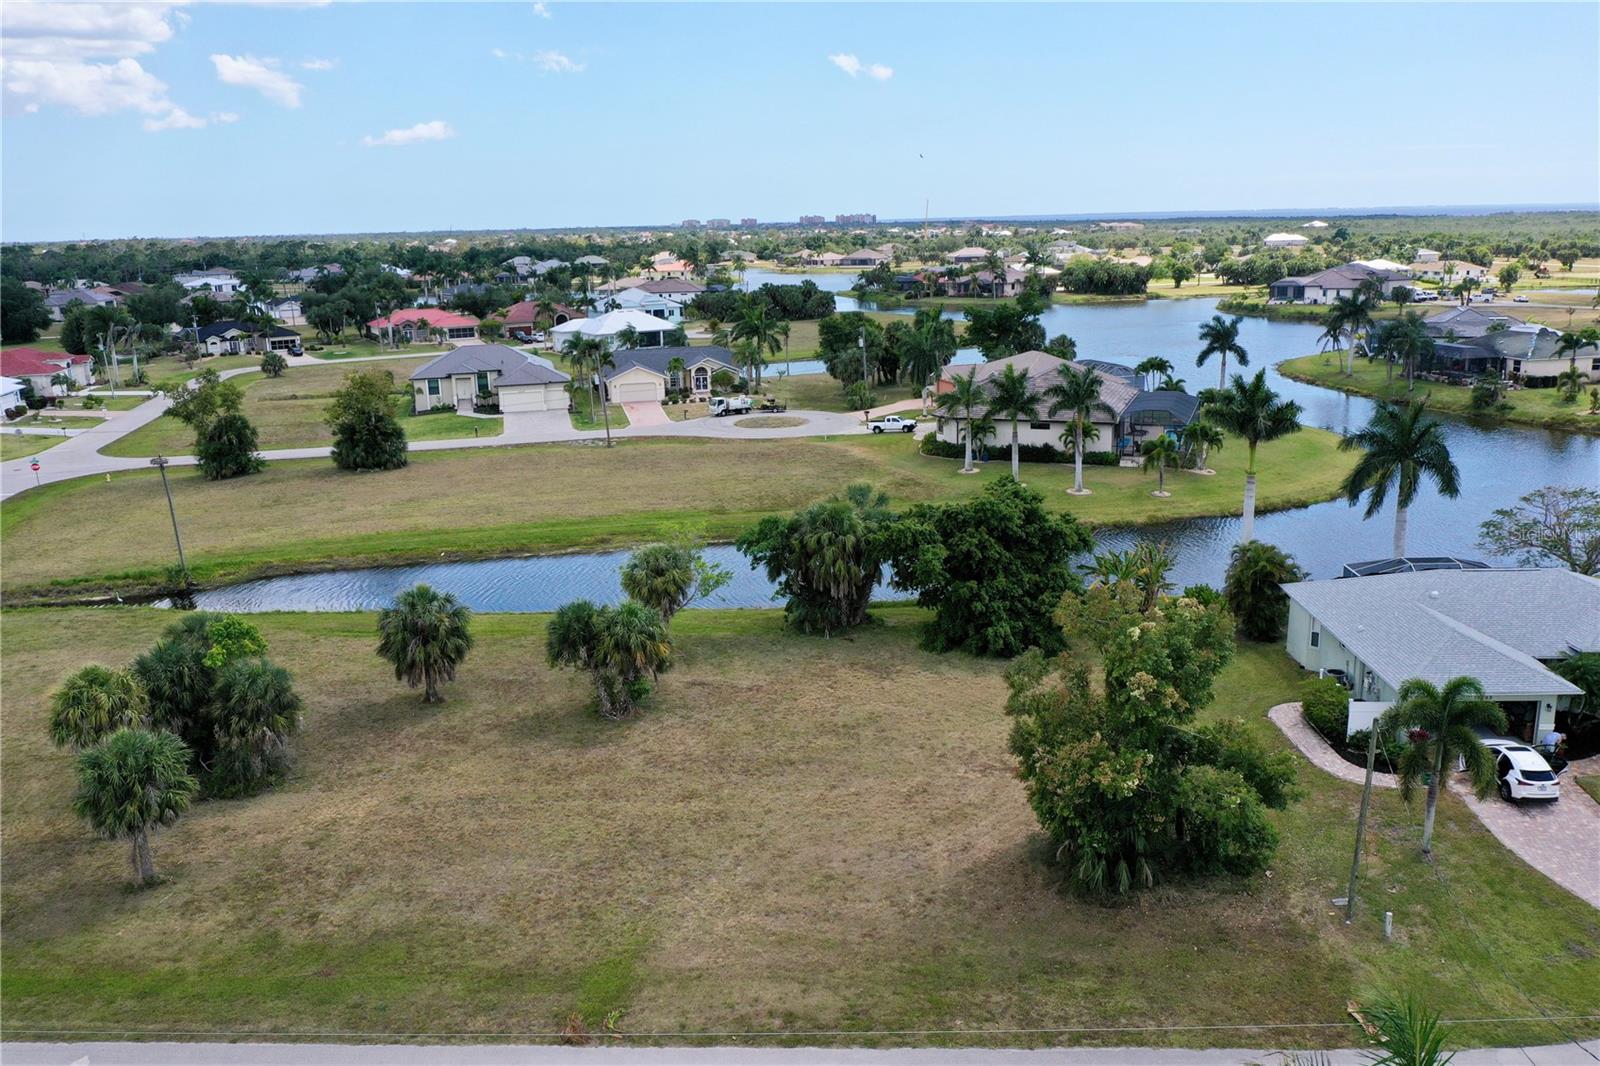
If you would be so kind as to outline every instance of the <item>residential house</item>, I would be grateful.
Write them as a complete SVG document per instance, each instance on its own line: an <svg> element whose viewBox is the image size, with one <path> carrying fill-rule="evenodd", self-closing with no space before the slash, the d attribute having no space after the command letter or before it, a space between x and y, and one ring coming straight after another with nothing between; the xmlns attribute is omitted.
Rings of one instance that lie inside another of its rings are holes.
<svg viewBox="0 0 1600 1066"><path fill-rule="evenodd" d="M1504 378L1528 383L1553 384L1557 376L1574 364L1590 382L1600 381L1600 350L1591 345L1577 351L1576 358L1557 351L1561 331L1541 324L1525 322L1510 315L1479 307L1462 305L1425 319L1424 328L1434 339L1434 368L1464 378L1491 371Z"/></svg>
<svg viewBox="0 0 1600 1066"><path fill-rule="evenodd" d="M307 285L323 275L335 276L344 274L344 268L339 263L327 263L305 268L285 271L286 280L291 283L297 283L301 285Z"/></svg>
<svg viewBox="0 0 1600 1066"><path fill-rule="evenodd" d="M43 302L53 321L60 321L64 318L67 308L75 302L87 307L108 306L118 306L121 297L93 288L68 288L49 290L44 296Z"/></svg>
<svg viewBox="0 0 1600 1066"><path fill-rule="evenodd" d="M30 387L27 382L19 378L0 376L0 412L9 411L15 408L21 407L25 405L24 392Z"/></svg>
<svg viewBox="0 0 1600 1066"><path fill-rule="evenodd" d="M1407 269L1415 278L1446 284L1458 284L1463 281L1470 279L1481 283L1486 280L1489 274L1488 268L1477 264L1461 260L1419 260L1408 265Z"/></svg>
<svg viewBox="0 0 1600 1066"><path fill-rule="evenodd" d="M479 394L494 397L503 413L565 411L568 407L567 386L571 380L548 360L505 345L486 343L464 346L444 354L418 368L410 376L415 412L427 412L439 407L450 407L461 413L470 413Z"/></svg>
<svg viewBox="0 0 1600 1066"><path fill-rule="evenodd" d="M630 309L640 311L676 325L681 324L684 318L684 304L670 296L650 291L648 284L609 294L598 299L596 305L602 312Z"/></svg>
<svg viewBox="0 0 1600 1066"><path fill-rule="evenodd" d="M417 308L397 311L390 315L374 319L367 323L367 330L376 337L392 328L396 335L408 341L433 341L435 330L443 330L446 340L458 344L471 344L477 342L479 321L475 316L451 312L436 308Z"/></svg>
<svg viewBox="0 0 1600 1066"><path fill-rule="evenodd" d="M67 386L53 384L52 379L60 374L67 374L74 388L87 386L92 383L93 362L91 356L42 351L27 347L16 347L0 351L0 375L25 382L37 396L46 397L64 396L70 391Z"/></svg>
<svg viewBox="0 0 1600 1066"><path fill-rule="evenodd" d="M1350 265L1365 267L1371 270L1400 274L1410 277L1409 266L1382 258L1376 258L1368 260L1356 260Z"/></svg>
<svg viewBox="0 0 1600 1066"><path fill-rule="evenodd" d="M541 314L538 301L524 300L508 307L502 316L504 329L509 336L524 340L531 340L534 332L550 325L559 325L576 318L582 317L582 313L567 305L558 303L552 305L551 320L547 322Z"/></svg>
<svg viewBox="0 0 1600 1066"><path fill-rule="evenodd" d="M1324 229L1329 228L1330 223L1320 220L1313 220L1305 224L1306 228L1319 229Z"/></svg>
<svg viewBox="0 0 1600 1066"><path fill-rule="evenodd" d="M1199 400L1185 393L1167 390L1146 391L1141 388L1139 375L1124 365L1080 358L1069 365L1093 370L1102 380L1101 398L1111 410L1110 416L1100 411L1093 416L1086 449L1136 455L1145 440L1167 433L1175 434L1195 418ZM1039 393L1060 381L1060 369L1069 362L1042 351L1032 351L967 367L947 366L935 388L938 393L953 391L955 377L972 373L985 388L1010 365L1027 374L1032 389ZM1063 448L1063 435L1072 427L1069 413L1049 414L1047 404L1041 404L1040 418L1018 426L1018 443ZM964 418L942 415L937 422L937 438L950 443L962 443L965 433ZM1009 446L1012 430L1011 420L997 418L992 447Z"/></svg>
<svg viewBox="0 0 1600 1066"><path fill-rule="evenodd" d="M1076 256L1088 255L1092 256L1101 254L1101 250L1091 248L1075 241L1063 241L1052 242L1046 246L1046 251L1059 262L1064 262Z"/></svg>
<svg viewBox="0 0 1600 1066"><path fill-rule="evenodd" d="M692 267L686 262L680 259L672 258L663 260L657 259L641 272L647 280L656 280L669 278L686 279L692 274Z"/></svg>
<svg viewBox="0 0 1600 1066"><path fill-rule="evenodd" d="M608 261L603 257L591 254L579 257L574 261L575 265L587 266L597 268L604 268L609 265Z"/></svg>
<svg viewBox="0 0 1600 1066"><path fill-rule="evenodd" d="M1269 303L1329 304L1338 298L1351 296L1366 283L1375 282L1380 285L1383 296L1387 297L1396 286L1405 284L1410 280L1405 273L1376 269L1356 263L1350 263L1318 272L1313 275L1286 277L1270 285Z"/></svg>
<svg viewBox="0 0 1600 1066"><path fill-rule="evenodd" d="M838 261L838 266L872 268L890 262L893 256L879 250L868 248L864 248L843 254Z"/></svg>
<svg viewBox="0 0 1600 1066"><path fill-rule="evenodd" d="M273 316L275 320L285 325L304 325L305 321L302 300L298 297L289 296L267 301L264 306L264 310Z"/></svg>
<svg viewBox="0 0 1600 1066"><path fill-rule="evenodd" d="M665 333L674 328L671 324L645 312L634 309L621 309L583 318L574 319L557 326L550 332L556 349L563 349L571 339L581 336L602 339L612 351L618 348L617 335L631 326L638 335L638 347L659 347L665 345Z"/></svg>
<svg viewBox="0 0 1600 1066"><path fill-rule="evenodd" d="M285 327L265 327L233 320L222 320L200 328L196 332L197 344L210 356L234 354L253 354L273 351L288 355L300 355L302 339L300 333Z"/></svg>
<svg viewBox="0 0 1600 1066"><path fill-rule="evenodd" d="M1309 239L1302 235L1289 233L1273 233L1264 238L1262 243L1269 248L1299 248L1305 246Z"/></svg>
<svg viewBox="0 0 1600 1066"><path fill-rule="evenodd" d="M697 398L709 397L712 378L720 371L728 371L738 378L743 378L743 371L735 364L733 355L728 349L715 346L669 346L618 351L613 354L615 368L606 370L605 382L608 396L615 402L643 402L664 400L668 389L686 389ZM685 364L682 372L672 369L671 364L679 358Z"/></svg>
<svg viewBox="0 0 1600 1066"><path fill-rule="evenodd" d="M1423 248L1418 248L1415 253L1414 260L1418 263L1436 263L1440 261L1442 255L1439 251Z"/></svg>
<svg viewBox="0 0 1600 1066"><path fill-rule="evenodd" d="M844 256L839 253L829 251L811 254L802 260L803 265L825 267L835 267L840 266Z"/></svg>
<svg viewBox="0 0 1600 1066"><path fill-rule="evenodd" d="M215 296L232 296L243 287L243 283L233 271L226 268L217 267L204 270L176 274L173 278L174 282L188 290L195 291L207 290Z"/></svg>
<svg viewBox="0 0 1600 1066"><path fill-rule="evenodd" d="M1507 714L1510 735L1531 741L1557 726L1557 716L1574 706L1583 691L1555 673L1549 666L1571 652L1600 652L1600 579L1561 569L1489 569L1463 568L1296 582L1282 585L1290 600L1286 646L1290 657L1310 671L1338 670L1352 689L1351 730L1364 728L1396 699L1401 684L1415 677L1439 686L1458 676L1474 676Z"/></svg>
<svg viewBox="0 0 1600 1066"><path fill-rule="evenodd" d="M597 295L619 291L623 289L636 287L644 284L651 279L635 276L620 278L594 286L592 291Z"/></svg>
<svg viewBox="0 0 1600 1066"><path fill-rule="evenodd" d="M960 265L976 264L984 262L990 254L990 250L979 247L965 247L952 252L945 256L949 262Z"/></svg>

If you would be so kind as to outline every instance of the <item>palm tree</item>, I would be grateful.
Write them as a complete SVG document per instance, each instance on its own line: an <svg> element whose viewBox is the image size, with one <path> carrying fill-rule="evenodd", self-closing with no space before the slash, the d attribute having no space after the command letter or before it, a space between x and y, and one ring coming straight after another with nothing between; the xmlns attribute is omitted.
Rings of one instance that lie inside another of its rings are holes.
<svg viewBox="0 0 1600 1066"><path fill-rule="evenodd" d="M1146 472L1153 467L1158 474L1158 489L1153 495L1164 498L1169 495L1164 488L1164 472L1167 466L1175 464L1179 456L1178 442L1169 434L1164 433L1144 442L1142 447L1143 461L1142 467Z"/></svg>
<svg viewBox="0 0 1600 1066"><path fill-rule="evenodd" d="M536 321L543 323L543 329L551 329L555 324L556 302L547 295L538 298L535 304Z"/></svg>
<svg viewBox="0 0 1600 1066"><path fill-rule="evenodd" d="M1582 375L1577 371L1576 362L1579 351L1585 348L1600 345L1600 328L1592 327L1577 331L1564 331L1558 340L1555 350L1555 355L1567 354L1569 358L1568 381L1561 384L1569 402L1575 400L1581 384Z"/></svg>
<svg viewBox="0 0 1600 1066"><path fill-rule="evenodd" d="M1207 417L1221 428L1243 438L1248 446L1240 542L1249 542L1253 537L1256 497L1256 460L1258 445L1298 431L1301 408L1296 402L1283 400L1267 385L1264 368L1248 381L1236 373L1230 387L1221 391L1209 407Z"/></svg>
<svg viewBox="0 0 1600 1066"><path fill-rule="evenodd" d="M1370 1053L1371 1066L1448 1066L1454 1055L1444 1050L1447 1034L1437 1013L1429 1011L1414 995L1408 993L1398 999L1387 995L1381 996L1363 1010L1363 1016L1377 1031L1374 1040L1382 1054Z"/></svg>
<svg viewBox="0 0 1600 1066"><path fill-rule="evenodd" d="M425 686L424 703L442 702L439 683L453 680L457 666L464 660L473 645L470 629L470 611L450 594L437 592L424 583L398 594L392 605L380 612L378 620L379 643L377 653L394 666L396 678L412 687Z"/></svg>
<svg viewBox="0 0 1600 1066"><path fill-rule="evenodd" d="M686 367L685 361L680 356L674 356L668 361L667 368L669 378L676 381L675 388L683 389L685 383Z"/></svg>
<svg viewBox="0 0 1600 1066"><path fill-rule="evenodd" d="M136 885L144 886L156 878L148 835L159 826L173 822L190 805L198 790L198 783L189 772L190 751L183 741L170 732L123 728L111 734L101 742L81 752L77 758L78 786L72 808L104 839L132 841L130 857Z"/></svg>
<svg viewBox="0 0 1600 1066"><path fill-rule="evenodd" d="M631 600L617 607L598 607L584 599L562 606L551 621L547 630L546 655L551 666L571 666L588 671L595 685L599 712L606 719L622 719L631 713L640 694L645 675L653 677L670 662L671 646L663 621L655 610Z"/></svg>
<svg viewBox="0 0 1600 1066"><path fill-rule="evenodd" d="M946 366L957 350L958 343L953 322L943 317L942 307L918 309L914 316L906 347L905 371L918 393Z"/></svg>
<svg viewBox="0 0 1600 1066"><path fill-rule="evenodd" d="M977 381L975 369L964 376L958 375L953 379L953 389L938 396L936 406L941 413L967 423L963 473L975 473L972 463L973 445L971 426L975 409L986 402L986 394Z"/></svg>
<svg viewBox="0 0 1600 1066"><path fill-rule="evenodd" d="M616 346L624 350L635 350L640 346L641 337L637 329L631 325L622 327L615 335Z"/></svg>
<svg viewBox="0 0 1600 1066"><path fill-rule="evenodd" d="M90 665L71 675L51 697L50 739L57 747L88 748L117 729L138 727L143 724L149 712L149 699L139 679L131 672Z"/></svg>
<svg viewBox="0 0 1600 1066"><path fill-rule="evenodd" d="M289 737L299 728L302 700L294 690L289 671L259 656L249 656L228 662L218 676L211 710L220 752L207 790L216 794L241 795L254 791L264 779L284 765Z"/></svg>
<svg viewBox="0 0 1600 1066"><path fill-rule="evenodd" d="M1441 689L1422 679L1411 678L1400 685L1396 704L1371 727L1387 737L1405 730L1410 742L1400 760L1398 774L1402 798L1409 802L1420 780L1427 787L1422 846L1423 855L1430 855L1438 796L1449 766L1459 761L1464 764L1479 799L1485 797L1495 784L1495 758L1479 737L1479 728L1501 733L1506 727L1506 718L1499 705L1488 700L1478 679L1466 676L1452 678Z"/></svg>
<svg viewBox="0 0 1600 1066"><path fill-rule="evenodd" d="M1210 451L1221 449L1226 441L1222 431L1215 425L1203 418L1198 418L1183 427L1179 434L1179 441L1190 454L1198 451L1195 471L1202 473L1212 473L1206 465Z"/></svg>
<svg viewBox="0 0 1600 1066"><path fill-rule="evenodd" d="M1353 507L1365 493L1368 498L1364 519L1370 519L1383 507L1391 487L1397 489L1393 549L1394 558L1405 557L1408 508L1413 503L1424 477L1432 479L1442 496L1453 499L1460 494L1459 472L1451 457L1442 424L1425 416L1425 400L1403 404L1379 401L1368 426L1340 440L1340 450L1361 450L1365 452L1346 478L1341 489Z"/></svg>
<svg viewBox="0 0 1600 1066"><path fill-rule="evenodd" d="M1104 378L1091 368L1077 366L1069 362L1058 367L1059 382L1045 389L1045 398L1050 401L1049 412L1052 416L1062 411L1070 412L1074 440L1074 486L1070 493L1076 495L1088 495L1083 483L1083 450L1086 427L1090 426L1092 417L1097 411L1115 419L1115 411L1100 397Z"/></svg>
<svg viewBox="0 0 1600 1066"><path fill-rule="evenodd" d="M1002 294L1005 280L1005 262L996 249L987 253L983 261L983 270L991 274L990 293L991 298L997 298Z"/></svg>
<svg viewBox="0 0 1600 1066"><path fill-rule="evenodd" d="M1561 394L1562 401L1568 403L1575 403L1580 393L1585 379L1584 374L1573 365L1557 374L1556 385Z"/></svg>
<svg viewBox="0 0 1600 1066"><path fill-rule="evenodd" d="M1012 423L1011 442L1011 464L1013 480L1020 480L1019 423L1025 419L1031 422L1038 419L1038 408L1043 395L1033 389L1026 373L1018 370L1014 364L1008 364L993 380L989 411L996 419L1010 419Z"/></svg>
<svg viewBox="0 0 1600 1066"><path fill-rule="evenodd" d="M733 340L747 342L751 349L751 364L754 374L756 388L760 387L760 367L765 364L766 356L777 354L783 348L783 333L778 322L769 316L765 296L745 297L740 308L738 319L733 326L730 335Z"/></svg>
<svg viewBox="0 0 1600 1066"><path fill-rule="evenodd" d="M581 383L588 397L589 420L592 424L594 409L593 380L600 368L601 357L609 355L606 343L598 337L590 337L579 334L570 337L563 348L571 367L574 384Z"/></svg>
<svg viewBox="0 0 1600 1066"><path fill-rule="evenodd" d="M1349 297L1338 297L1334 300L1324 321L1325 325L1321 336L1336 347L1341 337L1347 338L1344 354L1341 359L1341 365L1347 377L1353 375L1353 363L1358 336L1371 329L1373 322L1372 313L1375 309L1375 304L1369 292L1359 291Z"/></svg>
<svg viewBox="0 0 1600 1066"><path fill-rule="evenodd" d="M1239 328L1242 322L1242 316L1235 316L1228 320L1219 314L1199 327L1198 339L1205 343L1196 360L1196 366L1203 366L1212 355L1219 356L1219 389L1226 386L1227 359L1230 355L1234 356L1240 366L1248 366L1248 353L1238 342Z"/></svg>
<svg viewBox="0 0 1600 1066"><path fill-rule="evenodd" d="M1173 364L1168 360L1159 356L1150 356L1141 361L1133 370L1144 377L1146 389L1151 389L1156 375L1170 378L1174 370Z"/></svg>

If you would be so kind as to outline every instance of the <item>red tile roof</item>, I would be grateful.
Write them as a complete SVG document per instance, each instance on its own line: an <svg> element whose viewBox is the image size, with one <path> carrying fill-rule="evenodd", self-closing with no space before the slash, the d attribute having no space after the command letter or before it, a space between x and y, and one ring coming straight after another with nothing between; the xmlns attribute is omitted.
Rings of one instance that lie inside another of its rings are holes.
<svg viewBox="0 0 1600 1066"><path fill-rule="evenodd" d="M391 325L401 326L423 320L432 328L441 328L475 326L479 325L479 319L473 316L454 313L438 308L420 308L397 311L391 315L369 321L367 326L374 330L386 328Z"/></svg>
<svg viewBox="0 0 1600 1066"><path fill-rule="evenodd" d="M538 301L526 300L510 306L503 315L503 322L506 327L518 327L535 325L538 317ZM556 303L553 310L559 315L563 314L570 318L582 317L581 313L564 304Z"/></svg>
<svg viewBox="0 0 1600 1066"><path fill-rule="evenodd" d="M59 352L50 352L24 347L0 350L0 375L12 377L51 375L61 371L66 364L79 365L90 363L92 358L87 355L70 355Z"/></svg>

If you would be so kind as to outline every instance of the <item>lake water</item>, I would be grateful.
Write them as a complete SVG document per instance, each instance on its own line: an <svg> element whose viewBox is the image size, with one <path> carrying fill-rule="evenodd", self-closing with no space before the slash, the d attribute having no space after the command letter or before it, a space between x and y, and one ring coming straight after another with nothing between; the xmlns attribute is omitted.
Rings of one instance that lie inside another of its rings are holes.
<svg viewBox="0 0 1600 1066"><path fill-rule="evenodd" d="M420 580L455 593L476 610L545 612L579 596L610 602L621 597L616 573L627 552L600 554L370 569L268 579L201 594L200 607L227 610L352 610L382 606L398 591ZM1464 485L1460 499L1446 501L1425 485L1411 511L1408 551L1414 555L1452 555L1496 561L1475 547L1477 527L1492 511L1545 484L1600 485L1600 437L1507 426L1488 428L1446 417L1446 433ZM1048 334L1073 336L1081 355L1132 366L1151 354L1171 360L1190 391L1217 383L1216 366L1196 367L1197 327L1217 311L1214 299L1164 299L1141 303L1053 306L1041 317ZM1369 522L1361 519L1362 508L1332 501L1301 509L1257 516L1256 536L1286 549L1316 577L1333 577L1346 562L1388 557L1392 540L1393 504ZM1303 423L1342 432L1365 425L1373 408L1371 401L1285 379L1270 368L1278 361L1317 352L1319 326L1245 317L1239 338L1250 356L1249 372L1264 366L1275 389L1304 406ZM1101 530L1099 547L1125 547L1142 537L1167 540L1177 552L1176 583L1220 583L1229 551L1238 538L1238 518L1210 518L1130 530ZM738 607L772 606L770 585L727 546L712 554L736 573L736 580L708 605ZM746 283L795 283L807 276L829 291L842 291L854 278L845 274L799 275L749 271ZM841 310L854 309L854 301L839 299ZM1004 449L995 450L995 461L1005 463ZM1092 489L1093 469L1085 473ZM1070 510L1069 500L1054 501Z"/></svg>

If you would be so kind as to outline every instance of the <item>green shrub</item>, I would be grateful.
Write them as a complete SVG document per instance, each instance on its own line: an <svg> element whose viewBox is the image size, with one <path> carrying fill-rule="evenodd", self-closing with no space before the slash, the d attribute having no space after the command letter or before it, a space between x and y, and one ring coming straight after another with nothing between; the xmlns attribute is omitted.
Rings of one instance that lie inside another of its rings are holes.
<svg viewBox="0 0 1600 1066"><path fill-rule="evenodd" d="M1225 578L1224 592L1228 606L1237 620L1241 632L1249 639L1266 642L1280 639L1283 635L1289 608L1288 597L1280 585L1304 580L1307 575L1286 552L1265 542L1253 540L1234 546Z"/></svg>
<svg viewBox="0 0 1600 1066"><path fill-rule="evenodd" d="M1336 749L1345 745L1348 724L1349 693L1342 684L1331 678L1309 678L1301 685L1301 702L1306 722Z"/></svg>
<svg viewBox="0 0 1600 1066"><path fill-rule="evenodd" d="M1065 451L1046 444L1019 444L1019 461L1034 463L1072 463L1072 456ZM942 458L963 459L965 455L964 444L941 441L931 432L922 438L920 447L923 455ZM1120 460L1114 452L1085 451L1084 464L1092 466L1116 466ZM1003 450L1009 451L1008 443Z"/></svg>

